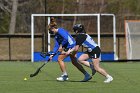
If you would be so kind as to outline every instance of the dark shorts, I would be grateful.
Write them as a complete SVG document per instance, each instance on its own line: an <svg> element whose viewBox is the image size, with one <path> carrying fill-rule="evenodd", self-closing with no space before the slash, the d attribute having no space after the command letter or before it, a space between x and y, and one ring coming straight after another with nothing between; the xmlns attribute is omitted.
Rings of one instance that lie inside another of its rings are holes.
<svg viewBox="0 0 140 93"><path fill-rule="evenodd" d="M86 51L85 53L89 55L90 58L94 58L95 59L99 58L101 53L101 50L98 46L96 47L90 52Z"/></svg>

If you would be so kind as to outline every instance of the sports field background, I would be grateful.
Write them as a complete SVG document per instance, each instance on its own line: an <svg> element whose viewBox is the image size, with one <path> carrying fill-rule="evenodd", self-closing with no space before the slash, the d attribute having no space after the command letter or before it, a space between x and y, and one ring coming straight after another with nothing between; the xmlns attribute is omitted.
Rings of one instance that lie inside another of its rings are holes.
<svg viewBox="0 0 140 93"><path fill-rule="evenodd" d="M61 73L59 66L56 62L53 62L46 64L41 73L40 72L38 76L29 79L29 74L33 73L36 69L38 67L43 63L19 62L0 62L0 93L139 93L140 91L140 71L139 73L140 66L140 62L133 62L121 63L123 62L115 63L114 62L108 63L101 63L101 66L107 70L114 78L114 81L109 84L104 84L103 82L105 78L98 74L97 74L88 82L77 82L83 79L83 76L70 62L66 63L68 74L69 72L69 81L64 82L60 82L56 81L56 79ZM91 73L91 70L85 67L87 71ZM28 80L26 81L22 80L26 77Z"/></svg>

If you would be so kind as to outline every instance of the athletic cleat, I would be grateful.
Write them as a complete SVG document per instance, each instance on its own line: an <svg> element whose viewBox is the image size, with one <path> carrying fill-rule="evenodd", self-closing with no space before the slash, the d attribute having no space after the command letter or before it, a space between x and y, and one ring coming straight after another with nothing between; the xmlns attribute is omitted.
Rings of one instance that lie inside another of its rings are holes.
<svg viewBox="0 0 140 93"><path fill-rule="evenodd" d="M89 75L88 76L84 76L86 77L80 82L86 82L90 80L91 79L93 78Z"/></svg>
<svg viewBox="0 0 140 93"><path fill-rule="evenodd" d="M94 64L90 64L90 67L92 71L92 77L96 72L96 71L93 65Z"/></svg>
<svg viewBox="0 0 140 93"><path fill-rule="evenodd" d="M111 83L109 82L113 81L113 77L109 76L111 77L109 77L103 82L106 83Z"/></svg>
<svg viewBox="0 0 140 93"><path fill-rule="evenodd" d="M68 76L69 75L62 75L56 79L58 80L56 81L67 81L69 79Z"/></svg>

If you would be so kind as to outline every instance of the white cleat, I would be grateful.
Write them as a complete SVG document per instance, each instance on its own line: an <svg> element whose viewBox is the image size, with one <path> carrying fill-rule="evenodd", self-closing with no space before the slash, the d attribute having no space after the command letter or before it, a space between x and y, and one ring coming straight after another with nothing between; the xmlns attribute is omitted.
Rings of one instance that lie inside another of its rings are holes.
<svg viewBox="0 0 140 93"><path fill-rule="evenodd" d="M67 81L69 79L68 76L69 75L65 75L61 76L55 79L57 79L57 81Z"/></svg>
<svg viewBox="0 0 140 93"><path fill-rule="evenodd" d="M113 81L113 77L109 76L111 77L109 77L103 82L106 83L111 83L109 82Z"/></svg>

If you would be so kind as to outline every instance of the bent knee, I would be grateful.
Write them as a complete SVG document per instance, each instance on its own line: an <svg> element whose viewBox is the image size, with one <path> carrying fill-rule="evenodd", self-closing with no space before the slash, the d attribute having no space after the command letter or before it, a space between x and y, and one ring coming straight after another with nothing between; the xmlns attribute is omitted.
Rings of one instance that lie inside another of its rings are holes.
<svg viewBox="0 0 140 93"><path fill-rule="evenodd" d="M64 60L60 58L59 57L57 61L60 62Z"/></svg>
<svg viewBox="0 0 140 93"><path fill-rule="evenodd" d="M84 60L80 58L77 59L78 61L79 62L85 61Z"/></svg>

